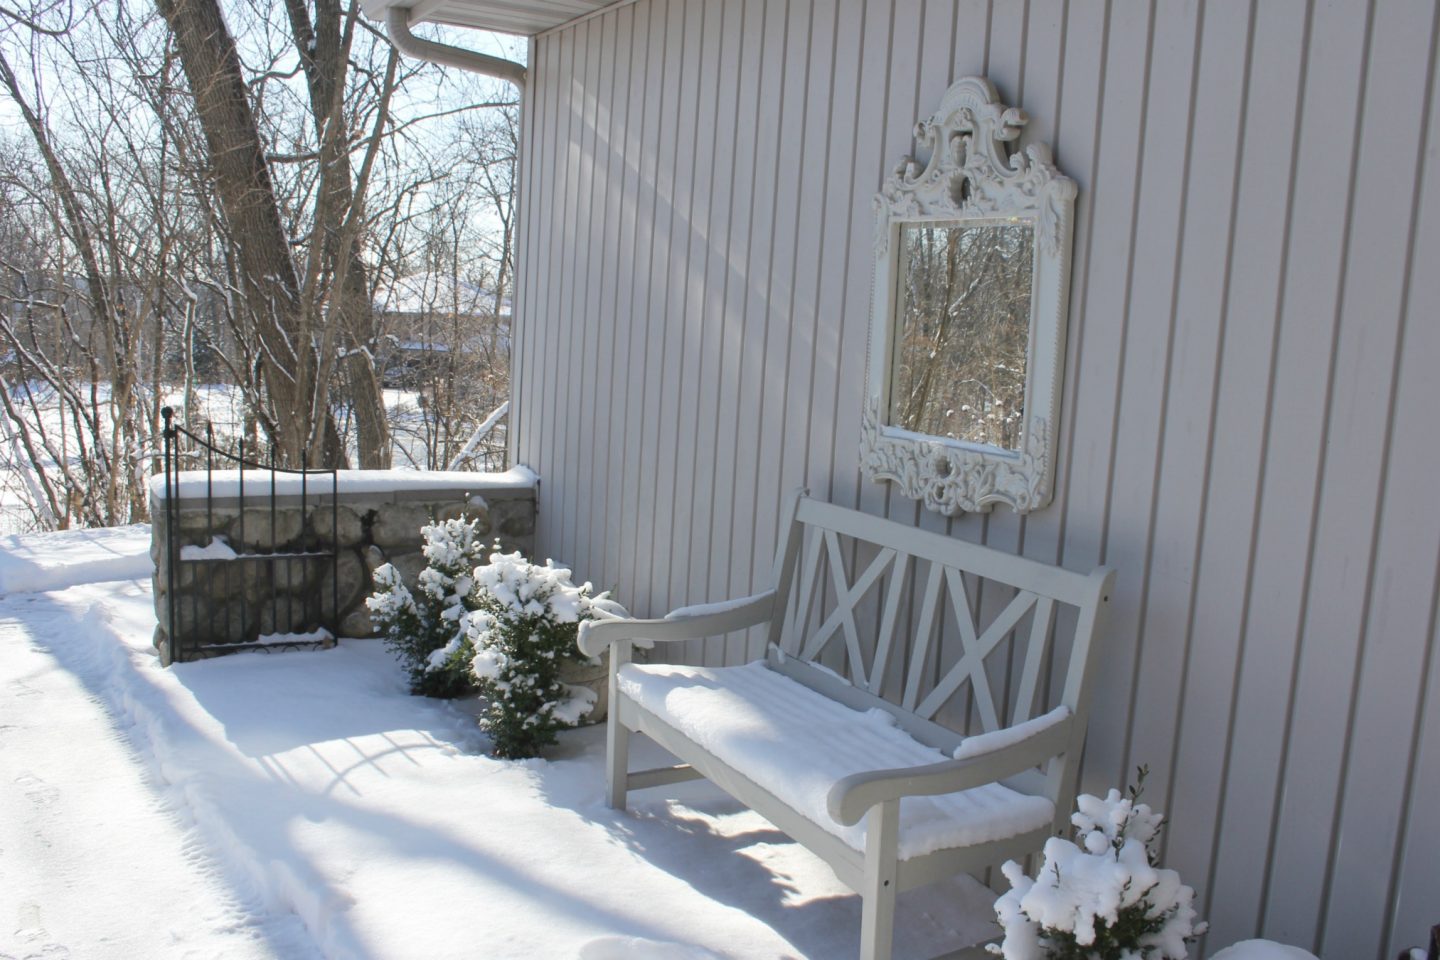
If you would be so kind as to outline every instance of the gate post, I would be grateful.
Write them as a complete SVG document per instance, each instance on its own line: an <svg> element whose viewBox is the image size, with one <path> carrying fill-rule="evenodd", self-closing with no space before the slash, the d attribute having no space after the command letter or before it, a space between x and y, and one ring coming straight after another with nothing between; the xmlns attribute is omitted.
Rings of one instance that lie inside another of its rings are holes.
<svg viewBox="0 0 1440 960"><path fill-rule="evenodd" d="M165 499L164 505L165 533L162 555L165 565L166 602L167 616L165 648L160 651L162 665L167 666L181 659L177 654L177 564L178 484L178 469L176 445L177 433L173 421L174 409L166 405L161 411L163 422L163 460Z"/></svg>

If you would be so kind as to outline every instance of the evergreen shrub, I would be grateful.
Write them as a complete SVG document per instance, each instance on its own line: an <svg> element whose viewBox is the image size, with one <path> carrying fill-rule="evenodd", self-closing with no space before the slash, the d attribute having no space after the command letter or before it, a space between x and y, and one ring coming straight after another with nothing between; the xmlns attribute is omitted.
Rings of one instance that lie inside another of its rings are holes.
<svg viewBox="0 0 1440 960"><path fill-rule="evenodd" d="M565 661L583 661L577 645L579 623L594 617L597 610L621 614L625 611L604 593L594 596L592 584L574 585L570 571L549 561L542 565L532 563L518 553L505 554L495 550L488 563L473 570L475 608L466 618L466 632L472 653L469 662L471 673L488 702L479 722L491 737L496 756L513 760L538 756L542 748L554 743L557 730L575 726L593 707L597 695L589 689L567 685L560 678Z"/></svg>
<svg viewBox="0 0 1440 960"><path fill-rule="evenodd" d="M473 569L484 560L487 547L479 533L479 522L461 518L433 522L421 529L427 566L418 574L416 592L407 589L398 570L389 562L374 570L375 592L366 601L373 622L408 673L411 693L442 698L464 697L476 693L476 684L467 667L468 640L465 630L465 615L475 608Z"/></svg>

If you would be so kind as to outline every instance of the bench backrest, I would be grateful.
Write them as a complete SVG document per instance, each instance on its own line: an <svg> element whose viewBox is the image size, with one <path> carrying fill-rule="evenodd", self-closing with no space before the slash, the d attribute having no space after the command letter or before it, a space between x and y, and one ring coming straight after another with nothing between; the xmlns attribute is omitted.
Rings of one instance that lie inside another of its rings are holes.
<svg viewBox="0 0 1440 960"><path fill-rule="evenodd" d="M1083 736L1095 636L1108 602L1113 573L1105 568L1079 573L818 501L799 494L777 558L777 612L768 639L786 654L843 674L850 683L917 716L969 734L1012 726L1062 704L1075 715L1078 736Z"/></svg>

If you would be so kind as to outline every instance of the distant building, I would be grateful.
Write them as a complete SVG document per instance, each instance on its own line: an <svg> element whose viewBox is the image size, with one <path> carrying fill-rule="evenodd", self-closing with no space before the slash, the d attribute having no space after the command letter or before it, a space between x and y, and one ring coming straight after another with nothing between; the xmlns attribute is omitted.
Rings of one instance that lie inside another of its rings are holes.
<svg viewBox="0 0 1440 960"><path fill-rule="evenodd" d="M376 349L376 362L384 387L417 390L455 361L451 354L470 356L508 352L511 303L507 298L498 300L494 291L463 279L432 272L418 272L398 277L390 284L377 289L372 303L381 320L382 339Z"/></svg>

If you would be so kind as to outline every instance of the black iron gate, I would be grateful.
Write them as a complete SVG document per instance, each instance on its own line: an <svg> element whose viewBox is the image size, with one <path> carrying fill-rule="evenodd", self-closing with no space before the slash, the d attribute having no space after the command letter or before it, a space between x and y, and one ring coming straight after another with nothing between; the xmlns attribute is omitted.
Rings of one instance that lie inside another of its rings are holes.
<svg viewBox="0 0 1440 960"><path fill-rule="evenodd" d="M208 423L203 437L174 422L173 408L162 409L165 472L163 514L164 531L162 585L167 594L161 630L168 642L168 662L191 660L244 650L272 651L333 645L339 619L338 469L309 469L303 456L300 469L278 467L272 446L268 464L247 457L243 436L233 453L216 445L213 429ZM182 459L196 465L197 469L181 471Z"/></svg>

